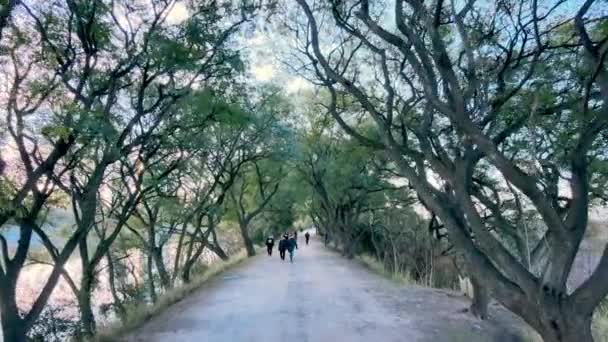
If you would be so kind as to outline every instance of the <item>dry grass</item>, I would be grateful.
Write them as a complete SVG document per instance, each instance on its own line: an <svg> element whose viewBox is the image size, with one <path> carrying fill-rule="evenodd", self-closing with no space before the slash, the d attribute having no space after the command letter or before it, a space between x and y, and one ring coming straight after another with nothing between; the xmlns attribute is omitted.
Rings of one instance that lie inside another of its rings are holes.
<svg viewBox="0 0 608 342"><path fill-rule="evenodd" d="M357 256L357 259L364 265L375 273L376 273L394 281L399 284L406 285L420 285L410 276L409 272L395 272L388 270L384 267L383 263L376 258L372 256L367 254Z"/></svg>
<svg viewBox="0 0 608 342"><path fill-rule="evenodd" d="M163 294L159 297L157 302L153 305L142 304L128 309L127 315L126 319L101 329L97 336L92 341L103 342L117 341L120 337L133 330L139 327L152 318L186 297L198 289L204 284L219 274L239 264L248 258L244 249L238 253L234 255L227 261L219 261L210 265L203 274L194 278L190 283L174 288Z"/></svg>
<svg viewBox="0 0 608 342"><path fill-rule="evenodd" d="M477 330L472 329L469 327L464 326L462 327L452 327L447 331L443 331L441 337L435 341L440 342L491 342L504 340L501 337L484 334L481 329ZM524 327L512 332L513 334L505 339L509 341L526 342L543 342L539 335L530 328Z"/></svg>
<svg viewBox="0 0 608 342"><path fill-rule="evenodd" d="M592 326L592 330L594 338L596 342L608 342L608 302L605 302L597 308L594 314Z"/></svg>

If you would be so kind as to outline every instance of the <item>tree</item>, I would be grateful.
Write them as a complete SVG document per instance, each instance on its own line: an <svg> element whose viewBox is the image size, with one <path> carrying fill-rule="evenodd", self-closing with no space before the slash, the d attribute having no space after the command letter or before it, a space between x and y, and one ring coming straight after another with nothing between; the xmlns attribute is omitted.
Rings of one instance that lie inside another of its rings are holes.
<svg viewBox="0 0 608 342"><path fill-rule="evenodd" d="M241 235L249 257L255 256L255 249L249 231L252 220L262 213L279 190L280 182L284 176L284 172L281 165L277 165L277 163L253 161L245 170L229 193L232 205L236 213ZM267 165L261 166L262 163Z"/></svg>
<svg viewBox="0 0 608 342"><path fill-rule="evenodd" d="M98 194L109 167L122 158L135 158L139 166L148 167L152 158L160 148L157 137L168 133L158 130L162 121L167 119L176 106L177 101L189 93L193 84L212 77L220 78L230 73L225 58L236 58L223 47L227 40L247 17L240 17L228 27L209 26L217 20L217 9L213 6L199 8L204 15L194 15L182 26L176 30L164 24L166 14L172 3L168 2L153 7L151 16L146 8L129 14L150 20L150 24L143 24L138 28L128 31L128 27L118 26L124 36L123 44L137 48L141 44L136 64L129 73L130 83L122 84L117 79L109 78L114 85L104 102L100 103L103 110L83 119L77 126L86 133L76 153L71 156L78 163L71 170L66 192L72 193L74 215L77 219L78 229L85 236L78 241L82 272L78 296L84 335L92 335L95 330L95 321L91 307L90 298L95 276L95 269L118 235L139 199L144 172L137 171L129 176L127 187L134 187L121 210L120 219L111 234L102 236L94 251L90 250L87 236L95 224L99 198ZM83 42L83 49L99 50L104 48L102 44L106 30L104 21L117 17L115 9L109 6L84 5L68 2L67 9L74 13L76 20L66 25L77 25L80 19L96 22L89 31L82 33L90 36ZM118 107L119 99L129 100L130 108ZM58 46L60 42L49 39L45 42L51 46ZM176 165L172 165L160 174L165 177ZM105 48L112 49L118 42L109 41ZM140 30L148 31L143 37L138 37ZM118 115L117 109L123 111L123 115ZM200 31L201 26L206 28L205 32Z"/></svg>
<svg viewBox="0 0 608 342"><path fill-rule="evenodd" d="M236 179L245 165L259 158L258 150L265 136L265 131L257 131L249 113L241 108L239 103L226 103L221 99L213 104L206 133L202 126L195 126L195 132L187 131L182 135L185 151L190 157L176 179L178 184L176 196L184 209L181 215L179 234L173 271L172 282L180 275L183 282L189 282L192 268L207 247L224 260L228 257L218 243L215 229L224 212L223 208L225 200ZM201 113L198 102L192 113ZM202 102L208 103L208 99Z"/></svg>
<svg viewBox="0 0 608 342"><path fill-rule="evenodd" d="M592 340L590 326L592 312L608 291L607 275L608 249L593 275L574 291L566 291L567 278L586 228L591 185L596 178L590 165L605 158L606 110L604 55L598 53L606 44L605 36L597 35L602 18L585 18L595 1L585 1L575 15L565 18L556 15L565 5L560 1L540 6L536 0L497 4L397 1L391 10L395 25L394 30L382 24L386 7L366 1L335 1L312 8L306 0L297 0L305 17L306 35L300 37L299 51L311 61L307 68L331 95L327 110L347 133L362 143L386 154L420 197L448 230L449 238L465 255L478 291L483 293L482 278L492 296L535 328L546 341ZM536 274L513 255L492 231L504 228L499 222L500 206L488 193L494 190L492 184L509 184L542 219L545 229L542 241L551 246L541 274ZM365 115L375 123L379 139L360 130L346 115ZM321 29L321 13L329 13L335 33L332 42ZM558 178L567 181L569 195L558 187ZM473 307L475 313L485 315L485 303ZM343 106L350 99L356 100L357 106ZM362 59L374 62L366 67Z"/></svg>
<svg viewBox="0 0 608 342"><path fill-rule="evenodd" d="M280 184L285 178L290 168L289 164L293 154L292 130L286 119L291 108L281 91L273 87L259 89L257 99L244 101L243 107L250 112L251 124L248 128L248 134L255 148L248 150L250 161L244 165L235 181L235 186L229 191L230 205L229 209L234 215L238 223L243 241L249 256L256 255L250 230L252 221L264 213L275 196L280 190Z"/></svg>
<svg viewBox="0 0 608 342"><path fill-rule="evenodd" d="M4 75L12 81L12 96L8 97L7 114L12 140L18 147L21 165L15 166L17 175L8 182L15 184L14 189L2 206L0 224L4 225L9 219L16 220L20 227L20 243L16 257L8 265L6 277L1 279L3 289L0 293L0 304L4 335L8 340L23 341L26 334L42 311L62 271L63 265L72 253L82 235L79 230L68 238L62 250L57 251L57 260L50 276L29 311L21 316L15 302L16 282L30 247L33 232L41 232L40 214L47 200L56 188L55 180L64 177L68 168L68 161L57 170L60 160L65 157L76 141L77 132L71 130L65 126L78 118L81 109L85 112L93 108L93 99L110 88L109 83L100 78L97 83L85 88L92 75L88 71L83 73L59 67L56 71L47 69L49 59L40 49L48 31L42 22L25 18L21 24L32 26L39 24L40 31L34 32L17 25L11 26L9 58L15 70L4 70ZM110 74L128 69L125 65L120 64L113 69L109 67ZM72 64L69 58L56 61L58 65L68 66ZM51 122L55 120L54 124L41 127L41 123ZM96 54L90 50L84 53L90 57ZM32 12L24 3L18 2L27 11ZM74 89L72 81L80 85ZM73 97L62 95L61 90ZM65 76L69 73L73 76L69 79ZM19 177L19 172L23 172L24 177ZM41 182L47 186L38 187ZM7 249L4 254L8 259Z"/></svg>
<svg viewBox="0 0 608 342"><path fill-rule="evenodd" d="M391 185L378 170L375 164L376 159L372 150L347 137L332 124L321 118L315 117L314 110L308 114L312 122L312 128L301 137L299 148L298 170L300 175L311 190L312 195L311 214L319 227L323 229L324 233L329 235L336 245L342 247L343 254L351 258L355 256L361 241L368 232L364 217L369 212L382 207L385 203L386 193L394 191L396 187Z"/></svg>
<svg viewBox="0 0 608 342"><path fill-rule="evenodd" d="M164 142L163 122L169 118L179 100L191 93L194 87L227 87L224 81L242 68L237 53L225 47L239 26L247 20L255 7L191 4L194 14L179 26L166 23L172 1L152 2L135 6L113 2L90 2L69 0L42 4L10 1L0 14L2 30L11 11L17 5L25 17L10 27L8 34L10 53L1 57L15 67L3 69L3 74L12 84L11 94L7 99L7 123L12 141L18 147L22 174L6 182L13 188L3 199L0 225L14 219L21 226L19 251L11 261L6 248L7 277L1 277L0 306L5 339L23 341L27 332L40 314L63 271L63 266L75 249L79 249L83 271L78 292L84 334L91 335L96 327L89 300L97 268L147 187L141 185L145 175L136 166L150 167ZM28 253L33 231L43 240L54 262L52 273L29 312L21 316L15 303L15 283ZM60 249L52 245L39 219L43 206L57 188L70 195L77 226ZM129 194L114 202L119 224L109 232L107 222L96 221L102 213L99 194L105 188L109 173L122 172ZM90 244L92 234L100 239L92 251ZM158 175L163 179L175 166L170 166Z"/></svg>

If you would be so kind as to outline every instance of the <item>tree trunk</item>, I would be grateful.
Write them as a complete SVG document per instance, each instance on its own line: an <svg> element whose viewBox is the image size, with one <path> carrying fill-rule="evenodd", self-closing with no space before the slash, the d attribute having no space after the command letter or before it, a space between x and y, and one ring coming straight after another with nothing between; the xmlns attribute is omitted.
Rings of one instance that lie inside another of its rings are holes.
<svg viewBox="0 0 608 342"><path fill-rule="evenodd" d="M459 253L454 256L453 263L460 277L467 278L469 279L472 287L473 288L472 303L469 309L472 315L480 319L487 319L488 307L491 297L487 287L484 283L483 279L479 279L476 273L472 271L472 267L463 255Z"/></svg>
<svg viewBox="0 0 608 342"><path fill-rule="evenodd" d="M471 314L480 319L486 319L488 316L488 308L490 297L488 290L483 284L477 277L471 274L470 280L473 288L473 294L472 303L470 309Z"/></svg>
<svg viewBox="0 0 608 342"><path fill-rule="evenodd" d="M123 319L126 318L126 310L119 296L116 288L116 284L114 262L110 251L108 251L106 255L108 266L108 278L109 286L114 303L115 310L119 317Z"/></svg>
<svg viewBox="0 0 608 342"><path fill-rule="evenodd" d="M188 259L187 260L184 265L182 271L182 281L185 283L189 283L191 280L191 272L192 268L198 259L199 259L207 245L206 243L201 243L199 247L197 249L192 257Z"/></svg>
<svg viewBox="0 0 608 342"><path fill-rule="evenodd" d="M153 247L153 250L151 251L156 267L158 273L160 278L161 284L164 290L168 290L171 286L171 280L169 275L166 269L164 262L162 247Z"/></svg>
<svg viewBox="0 0 608 342"><path fill-rule="evenodd" d="M345 253L344 253L347 258L349 259L353 259L355 255L356 247L356 241L349 237L345 241L344 249Z"/></svg>
<svg viewBox="0 0 608 342"><path fill-rule="evenodd" d="M185 222L182 226L182 231L179 238L175 256L174 264L172 272L173 272L172 276L171 277L171 286L173 287L175 283L175 281L180 271L181 256L186 233L187 231L187 225Z"/></svg>
<svg viewBox="0 0 608 342"><path fill-rule="evenodd" d="M80 312L81 320L81 324L83 336L90 337L94 335L96 330L96 323L91 304L91 294L93 277L92 272L85 271L82 277L80 291L79 290L78 300Z"/></svg>
<svg viewBox="0 0 608 342"><path fill-rule="evenodd" d="M152 303L156 303L157 301L157 295L155 286L154 282L153 267L153 261L152 256L149 252L147 258L147 276L148 286Z"/></svg>
<svg viewBox="0 0 608 342"><path fill-rule="evenodd" d="M181 275L182 282L186 284L191 282L191 271L194 264L195 259L191 259L184 263L184 264L182 268Z"/></svg>
<svg viewBox="0 0 608 342"><path fill-rule="evenodd" d="M564 303L560 304L558 300L548 305L543 305L544 307L537 316L539 318L535 321L529 322L539 333L545 342L592 342L593 338L591 330L591 315L584 315L576 311L574 307L570 307Z"/></svg>
<svg viewBox="0 0 608 342"><path fill-rule="evenodd" d="M389 237L391 240L393 259L393 272L394 274L398 274L399 272L398 261L398 257L397 248L395 243L392 238Z"/></svg>
<svg viewBox="0 0 608 342"><path fill-rule="evenodd" d="M19 342L26 342L26 331L24 322L18 315L14 287L9 284L1 284L0 295L0 315L2 330L4 341Z"/></svg>
<svg viewBox="0 0 608 342"><path fill-rule="evenodd" d="M186 262L183 267L181 273L181 278L183 283L185 284L190 283L191 279L190 275L191 271L192 263L188 262Z"/></svg>
<svg viewBox="0 0 608 342"><path fill-rule="evenodd" d="M214 243L215 244L209 244L208 247L211 251L213 251L221 260L226 261L230 258L229 257L223 249L218 244Z"/></svg>
<svg viewBox="0 0 608 342"><path fill-rule="evenodd" d="M246 248L248 257L251 257L255 255L255 250L253 242L249 235L248 228L248 223L250 222L244 221L240 221L239 224L239 228L240 226L241 233L245 247Z"/></svg>
<svg viewBox="0 0 608 342"><path fill-rule="evenodd" d="M26 342L27 338L26 334L22 320L14 315L5 316L3 311L2 318L2 329L3 337L4 341L17 342Z"/></svg>

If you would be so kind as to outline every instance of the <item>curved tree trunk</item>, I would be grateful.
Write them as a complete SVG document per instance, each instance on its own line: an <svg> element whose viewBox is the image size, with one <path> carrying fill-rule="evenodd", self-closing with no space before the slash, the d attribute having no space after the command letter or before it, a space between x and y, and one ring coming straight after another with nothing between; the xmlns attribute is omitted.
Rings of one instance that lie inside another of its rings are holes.
<svg viewBox="0 0 608 342"><path fill-rule="evenodd" d="M199 259L207 245L206 243L201 243L197 249L192 256L192 257L187 260L183 266L182 270L182 274L181 278L184 283L189 283L191 280L191 274L192 268L198 259Z"/></svg>
<svg viewBox="0 0 608 342"><path fill-rule="evenodd" d="M255 256L255 248L252 240L249 235L248 226L249 222L247 221L240 221L239 224L240 229L242 238L247 252L247 255L250 257Z"/></svg>
<svg viewBox="0 0 608 342"><path fill-rule="evenodd" d="M207 245L209 246L207 247L216 254L221 260L226 261L230 258L229 257L227 253L223 250L219 244L215 243Z"/></svg>
<svg viewBox="0 0 608 342"><path fill-rule="evenodd" d="M473 289L473 294L472 303L470 308L470 312L476 317L482 320L488 318L488 308L490 297L488 289L484 286L482 281L472 274L470 278Z"/></svg>
<svg viewBox="0 0 608 342"><path fill-rule="evenodd" d="M539 333L545 342L592 342L593 338L591 328L591 323L592 319L591 315L587 315L577 312L575 304L568 304L564 301L554 298L547 298L550 303L545 303L543 310L533 309L534 304L530 305L530 309L537 312L535 320L526 319Z"/></svg>

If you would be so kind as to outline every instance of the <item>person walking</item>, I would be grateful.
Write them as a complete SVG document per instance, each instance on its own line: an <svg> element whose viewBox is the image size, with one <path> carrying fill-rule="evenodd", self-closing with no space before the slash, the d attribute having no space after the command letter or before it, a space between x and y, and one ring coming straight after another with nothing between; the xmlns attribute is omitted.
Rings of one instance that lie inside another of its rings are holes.
<svg viewBox="0 0 608 342"><path fill-rule="evenodd" d="M305 236L305 241L307 246L309 243L310 235L308 231L307 231L304 236Z"/></svg>
<svg viewBox="0 0 608 342"><path fill-rule="evenodd" d="M275 242L273 236L269 236L266 241L267 252L270 257L272 254L273 249Z"/></svg>
<svg viewBox="0 0 608 342"><path fill-rule="evenodd" d="M290 261L291 262L293 263L293 259L295 251L298 248L297 241L294 234L294 237L293 237L288 240L287 249L289 253Z"/></svg>
<svg viewBox="0 0 608 342"><path fill-rule="evenodd" d="M289 244L290 244L287 233L282 237L284 238L279 241L278 249L281 260L285 260L285 251L286 251Z"/></svg>

